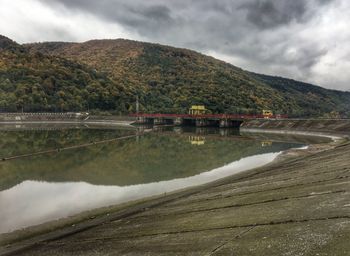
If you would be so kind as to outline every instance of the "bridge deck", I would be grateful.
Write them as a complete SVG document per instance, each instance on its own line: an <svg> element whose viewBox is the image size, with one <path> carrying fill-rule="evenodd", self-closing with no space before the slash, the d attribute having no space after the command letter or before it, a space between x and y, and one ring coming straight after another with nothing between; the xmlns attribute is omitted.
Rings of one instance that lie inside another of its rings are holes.
<svg viewBox="0 0 350 256"><path fill-rule="evenodd" d="M263 115L262 115L230 114L203 114L199 115L185 114L174 114L152 113L153 114L145 113L134 113L134 114L129 115L134 117L155 118L164 118L173 119L177 118L194 119L232 119L236 120L253 119L263 119L267 117ZM270 116L270 118L287 118L287 116L285 115L272 115L274 116Z"/></svg>

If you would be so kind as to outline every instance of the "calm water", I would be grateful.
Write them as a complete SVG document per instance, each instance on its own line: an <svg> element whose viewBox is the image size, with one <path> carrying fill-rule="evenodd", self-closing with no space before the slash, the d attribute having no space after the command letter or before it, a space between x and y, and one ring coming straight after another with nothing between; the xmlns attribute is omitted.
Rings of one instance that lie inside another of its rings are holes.
<svg viewBox="0 0 350 256"><path fill-rule="evenodd" d="M292 137L251 134L240 135L237 130L166 128L147 133L137 132L138 136L120 140L113 139L136 134L136 129L106 129L86 127L73 127L51 126L37 127L10 126L0 129L0 157L4 158L32 153L38 154L0 162L0 233L5 233L18 229L77 214L83 211L159 194L190 186L201 184L271 162L280 152L293 147L300 147L320 139L296 136ZM65 148L80 145L74 148Z"/></svg>

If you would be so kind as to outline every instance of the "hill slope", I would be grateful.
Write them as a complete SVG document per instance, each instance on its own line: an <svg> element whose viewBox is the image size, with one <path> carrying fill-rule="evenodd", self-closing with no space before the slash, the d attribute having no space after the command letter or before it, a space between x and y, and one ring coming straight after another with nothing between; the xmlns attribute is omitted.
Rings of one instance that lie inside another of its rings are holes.
<svg viewBox="0 0 350 256"><path fill-rule="evenodd" d="M350 92L346 92L326 89L321 87L306 83L285 78L265 75L259 74L251 73L251 75L260 81L268 85L282 93L287 101L293 101L296 105L305 109L311 114L315 116L321 116L325 114L325 112L331 114L327 117L334 117L334 113L330 113L333 111L340 111L341 115L349 117L350 105ZM321 104L321 108L317 107ZM298 115L298 112L294 113Z"/></svg>
<svg viewBox="0 0 350 256"><path fill-rule="evenodd" d="M127 111L128 105L124 105L128 97L122 87L114 83L104 75L97 72L88 67L66 59L58 57L44 55L40 53L32 53L22 46L3 36L0 36L0 111L76 111L85 110L89 108L96 108L108 110L115 109L121 112Z"/></svg>
<svg viewBox="0 0 350 256"><path fill-rule="evenodd" d="M349 116L350 102L350 93L335 91L287 79L254 74L213 58L193 51L154 44L119 39L115 40L94 40L83 43L66 43L58 42L31 44L22 46L5 37L0 36L0 111L58 111L105 110L125 113L134 111L135 94L139 95L142 111L153 112L185 113L191 104L203 104L214 113L258 113L263 109L271 109L278 113L284 113L293 116L322 116L333 111L339 112L344 116Z"/></svg>
<svg viewBox="0 0 350 256"><path fill-rule="evenodd" d="M33 52L40 52L46 54L63 56L69 59L89 66L103 72L116 83L120 84L132 94L137 93L140 97L142 111L155 112L185 112L191 104L205 104L212 112L221 113L254 113L266 108L282 113L286 113L293 116L320 116L333 111L340 112L343 116L349 115L350 103L350 93L329 90L319 87L287 79L254 74L213 58L190 50L120 39L115 40L94 40L83 43L69 43L53 42L25 45Z"/></svg>

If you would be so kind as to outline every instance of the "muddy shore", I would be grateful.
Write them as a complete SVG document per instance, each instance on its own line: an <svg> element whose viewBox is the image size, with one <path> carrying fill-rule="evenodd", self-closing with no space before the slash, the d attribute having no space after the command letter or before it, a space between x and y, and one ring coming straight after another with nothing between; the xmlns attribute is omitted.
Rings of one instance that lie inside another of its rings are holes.
<svg viewBox="0 0 350 256"><path fill-rule="evenodd" d="M350 223L350 146L348 139L344 138L335 143L311 146L306 150L290 150L269 165L232 176L212 183L178 192L124 205L95 210L75 218L65 221L65 228L57 229L59 223L52 223L40 228L20 232L0 237L0 255L179 255L349 255ZM335 128L321 124L320 132L345 135L349 134L349 122L344 121ZM245 128L260 129L284 130L284 128L264 121L264 125L255 123ZM300 131L317 131L315 127L293 128Z"/></svg>

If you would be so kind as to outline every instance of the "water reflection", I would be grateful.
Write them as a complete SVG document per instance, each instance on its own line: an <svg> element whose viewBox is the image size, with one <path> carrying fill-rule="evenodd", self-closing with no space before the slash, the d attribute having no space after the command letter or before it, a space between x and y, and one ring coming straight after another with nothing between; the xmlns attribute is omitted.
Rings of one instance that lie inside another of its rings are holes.
<svg viewBox="0 0 350 256"><path fill-rule="evenodd" d="M248 157L219 168L190 177L152 183L126 186L113 186L93 185L83 182L47 183L49 182L26 181L8 190L1 192L0 209L0 218L2 221L0 227L0 233L9 232L13 230L76 214L91 209L134 200L149 196L158 195L168 192L187 187L202 184L255 167L263 165L273 160L279 153L268 153L260 155Z"/></svg>
<svg viewBox="0 0 350 256"><path fill-rule="evenodd" d="M211 129L204 136L204 130L200 129L193 132L186 130L180 133L168 130L158 131L134 138L107 143L92 145L86 147L23 158L0 163L0 190L7 189L26 180L33 180L53 182L59 182L84 181L91 184L102 185L116 185L121 186L147 183L191 176L207 171L248 156L271 152L278 152L292 147L294 143L274 143L269 147L262 147L260 141L244 136L239 136L235 130L233 135L222 136L217 130ZM121 135L122 131L86 130L64 130L58 134L50 132L14 132L1 136L7 154L15 154L19 152L34 152L59 145L81 144L87 141L101 139L112 135L117 137ZM201 143L200 147L188 142L189 137L205 138L205 144L198 140L197 144Z"/></svg>
<svg viewBox="0 0 350 256"><path fill-rule="evenodd" d="M189 136L188 139L192 146L193 145L204 145L205 143L205 137L203 136Z"/></svg>
<svg viewBox="0 0 350 256"><path fill-rule="evenodd" d="M280 152L289 148L307 144L314 140L306 137L292 138L279 135L275 136L250 134L241 136L237 130L225 129L195 129L162 127L143 135L144 130L116 129L96 129L96 127L65 127L61 129L26 129L19 131L8 129L0 132L0 156L28 153L58 147L62 148L67 146L115 138L131 134L140 135L123 140L91 145L84 147L4 161L0 163L0 233L71 215L86 210L123 202L208 182L241 171L261 165L270 161Z"/></svg>

